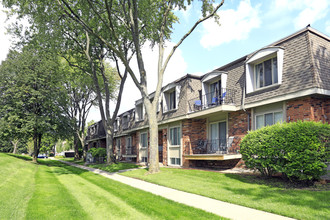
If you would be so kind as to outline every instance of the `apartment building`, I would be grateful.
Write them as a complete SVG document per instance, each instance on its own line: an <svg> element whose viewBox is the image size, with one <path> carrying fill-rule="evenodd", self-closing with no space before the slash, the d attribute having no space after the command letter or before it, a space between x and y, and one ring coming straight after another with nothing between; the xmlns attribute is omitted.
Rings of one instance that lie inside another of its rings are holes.
<svg viewBox="0 0 330 220"><path fill-rule="evenodd" d="M166 166L199 167L219 167L223 168L236 166L240 165L241 157L239 145L241 140L248 131L256 129L279 122L303 120L321 121L325 123L330 121L330 38L309 26L293 34L214 70L202 76L187 75L163 87L157 114L159 123L158 142L160 163ZM149 151L148 135L148 124L142 100L136 100L134 108L119 115L115 124L115 153L124 161L132 161L140 163L147 163ZM90 147L105 147L105 138L96 128L102 131L100 122L89 127L87 141Z"/></svg>

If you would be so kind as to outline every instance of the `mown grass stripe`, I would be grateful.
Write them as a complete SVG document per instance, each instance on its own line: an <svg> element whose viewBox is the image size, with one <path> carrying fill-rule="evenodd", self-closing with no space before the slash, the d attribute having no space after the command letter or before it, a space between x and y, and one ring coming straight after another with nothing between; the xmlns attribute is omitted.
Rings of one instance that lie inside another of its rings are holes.
<svg viewBox="0 0 330 220"><path fill-rule="evenodd" d="M35 186L34 174L36 171L35 166L25 161L2 154L0 154L0 159L1 163L0 168L1 172L0 177L0 219L21 219L25 218L26 213L26 209L29 201L33 194Z"/></svg>
<svg viewBox="0 0 330 220"><path fill-rule="evenodd" d="M20 159L0 153L1 161L7 160L0 167L3 172L8 174L13 173L11 180L6 182L2 187L0 191L0 219L111 219L217 219L221 218L217 216L198 209L192 208L128 186L93 173L65 165L57 161L41 160L39 166L29 161L25 161L27 158ZM5 180L5 176L0 176L0 180Z"/></svg>
<svg viewBox="0 0 330 220"><path fill-rule="evenodd" d="M159 196L156 196L150 193L134 188L113 180L105 178L102 176L89 172L84 171L84 170L66 165L61 166L66 166L66 170L67 169L75 173L79 174L79 176L100 187L107 191L111 192L114 196L118 198L122 198L130 207L137 210L153 219L174 219L178 218L183 219L223 219L220 217L212 214L199 209L197 209L165 199Z"/></svg>
<svg viewBox="0 0 330 220"><path fill-rule="evenodd" d="M39 168L35 174L35 181L36 185L34 193L28 204L27 213L26 219L89 219L89 217L82 208L79 203L71 195L67 190L57 179L51 169L52 168L42 165L35 165Z"/></svg>

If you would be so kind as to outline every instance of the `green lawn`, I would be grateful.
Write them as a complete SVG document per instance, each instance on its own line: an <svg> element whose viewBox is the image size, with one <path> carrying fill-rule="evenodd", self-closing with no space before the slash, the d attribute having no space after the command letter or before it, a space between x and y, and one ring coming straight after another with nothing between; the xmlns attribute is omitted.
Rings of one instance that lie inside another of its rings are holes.
<svg viewBox="0 0 330 220"><path fill-rule="evenodd" d="M69 166L57 161L45 160L39 160L39 164L35 164L30 161L25 160L0 153L0 219L179 219L219 219L219 217L201 210L192 208L128 186L93 173Z"/></svg>
<svg viewBox="0 0 330 220"><path fill-rule="evenodd" d="M141 166L131 163L120 162L111 164L112 165L100 164L89 164L85 165L85 162L81 160L75 161L74 162L74 158L64 158L58 160L62 160L75 163L78 164L83 165L94 168L103 170L109 172L117 172L117 171L129 169L141 167Z"/></svg>
<svg viewBox="0 0 330 220"><path fill-rule="evenodd" d="M329 184L325 186L313 187L306 189L296 189L287 185L280 181L271 182L253 176L232 174L222 174L217 172L196 170L161 168L161 172L153 175L146 175L147 169L142 169L121 173L123 175L140 179L161 185L201 195L219 200L254 208L282 215L299 219L329 219L330 213L330 197Z"/></svg>

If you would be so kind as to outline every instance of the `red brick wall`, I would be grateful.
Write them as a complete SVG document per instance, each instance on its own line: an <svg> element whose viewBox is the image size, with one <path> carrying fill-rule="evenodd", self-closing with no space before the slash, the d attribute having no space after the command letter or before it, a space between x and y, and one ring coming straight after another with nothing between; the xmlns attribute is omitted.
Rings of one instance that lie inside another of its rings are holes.
<svg viewBox="0 0 330 220"><path fill-rule="evenodd" d="M286 117L287 122L297 121L299 120L306 121L304 120L313 121L319 121L326 122L330 123L330 98L326 97L313 97L309 96L307 97L291 100L286 102Z"/></svg>
<svg viewBox="0 0 330 220"><path fill-rule="evenodd" d="M163 165L165 165L166 167L167 163L167 129L163 129L162 131L163 137L162 135L163 149Z"/></svg>
<svg viewBox="0 0 330 220"><path fill-rule="evenodd" d="M185 160L184 154L185 155L186 154L191 155L196 149L198 140L206 140L207 138L207 127L206 119L190 119L182 121L182 136L183 148L182 156L183 154L182 160L183 158L182 164L185 168L189 166L189 160Z"/></svg>
<svg viewBox="0 0 330 220"><path fill-rule="evenodd" d="M251 119L250 121L251 110L246 110L246 112L242 110L240 111L234 112L230 112L228 116L228 136L230 137L234 137L232 144L230 147L229 152L231 153L235 153L240 149L239 146L241 140L247 133L249 127L251 130Z"/></svg>

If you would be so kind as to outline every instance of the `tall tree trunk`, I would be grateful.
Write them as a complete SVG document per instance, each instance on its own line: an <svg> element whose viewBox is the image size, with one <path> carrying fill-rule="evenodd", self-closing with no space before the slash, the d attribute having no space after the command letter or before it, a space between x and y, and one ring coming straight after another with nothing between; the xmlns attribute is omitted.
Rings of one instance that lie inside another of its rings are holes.
<svg viewBox="0 0 330 220"><path fill-rule="evenodd" d="M19 139L13 139L15 140L11 141L13 145L14 149L13 150L13 154L17 154L17 149L19 141Z"/></svg>
<svg viewBox="0 0 330 220"><path fill-rule="evenodd" d="M113 135L112 126L110 125L111 126L107 126L106 131L106 144L107 152L106 150L107 154L107 164L109 164L113 162L115 162L114 154L113 149Z"/></svg>
<svg viewBox="0 0 330 220"><path fill-rule="evenodd" d="M149 169L148 173L152 174L160 171L159 166L158 139L158 130L157 115L152 111L152 107L146 107L146 111L150 113L148 114L149 128L149 132L150 138L149 136L150 146L149 148L150 150L149 154L150 153L149 157L150 161L149 162Z"/></svg>
<svg viewBox="0 0 330 220"><path fill-rule="evenodd" d="M78 136L75 132L74 137L74 160L78 160L80 159L79 152L79 147Z"/></svg>
<svg viewBox="0 0 330 220"><path fill-rule="evenodd" d="M40 148L41 143L41 139L42 135L38 133L35 133L33 137L34 146L33 161L35 163L37 163L37 160Z"/></svg>

